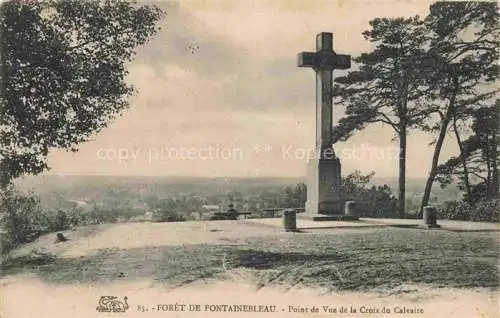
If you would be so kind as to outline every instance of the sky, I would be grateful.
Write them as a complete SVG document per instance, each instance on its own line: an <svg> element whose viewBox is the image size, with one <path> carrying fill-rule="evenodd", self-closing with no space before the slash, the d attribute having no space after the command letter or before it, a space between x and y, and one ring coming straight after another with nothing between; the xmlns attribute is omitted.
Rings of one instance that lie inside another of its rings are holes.
<svg viewBox="0 0 500 318"><path fill-rule="evenodd" d="M369 21L376 17L427 15L430 1L293 1L201 1L155 2L167 11L166 19L161 22L162 30L147 44L139 49L136 58L129 64L127 81L136 87L138 93L130 99L130 108L90 141L81 145L77 154L56 149L49 154L50 174L69 175L150 175L212 177L265 177L269 176L302 177L306 175L307 155L313 151L315 126L315 75L311 69L297 67L297 52L315 51L315 35L320 32L332 32L334 36L334 51L354 56L370 50L371 44L363 39L361 33L369 28ZM396 177L398 172L397 143L390 128L374 125L358 133L346 142L335 144L335 151L340 158L344 175L356 170L366 173L375 171L377 177ZM412 132L408 138L407 177L425 177L429 170L433 148L429 145L433 136ZM448 138L441 155L441 162L457 152L452 138ZM334 123L344 114L341 106L333 106ZM335 71L334 76L342 75L342 71Z"/></svg>

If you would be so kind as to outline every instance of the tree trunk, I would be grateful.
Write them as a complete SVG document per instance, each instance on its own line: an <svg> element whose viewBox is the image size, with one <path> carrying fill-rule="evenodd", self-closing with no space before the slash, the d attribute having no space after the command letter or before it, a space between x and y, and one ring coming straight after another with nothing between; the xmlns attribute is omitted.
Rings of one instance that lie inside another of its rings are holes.
<svg viewBox="0 0 500 318"><path fill-rule="evenodd" d="M496 130L492 134L492 166L493 174L492 195L492 199L500 199L500 184L498 166L498 146L499 142L498 137L498 133L500 132L498 128L499 120L499 115L500 107L498 99L495 108L495 123L494 128L496 125Z"/></svg>
<svg viewBox="0 0 500 318"><path fill-rule="evenodd" d="M434 180L436 175L439 159L440 153L446 134L448 126L450 119L450 110L445 115L442 121L438 138L435 145L431 168L426 184L421 204L419 210L421 216L423 213L423 208L428 205L431 191Z"/></svg>
<svg viewBox="0 0 500 318"><path fill-rule="evenodd" d="M464 181L467 196L466 201L471 204L473 205L472 194L469 178L469 174L463 146L460 135L458 131L456 123L457 119L458 118L454 117L453 122L453 128L456 138L460 152L460 159L463 167Z"/></svg>
<svg viewBox="0 0 500 318"><path fill-rule="evenodd" d="M439 158L441 149L445 138L449 123L452 117L456 116L455 103L457 94L459 89L458 78L454 76L453 81L454 87L449 99L449 101L446 113L442 116L440 130L439 134L434 150L431 167L428 178L426 182L424 193L420 207L419 211L421 216L423 214L423 208L428 205L431 191L434 180L436 175Z"/></svg>
<svg viewBox="0 0 500 318"><path fill-rule="evenodd" d="M406 127L400 127L399 136L400 149L399 156L399 168L398 191L398 210L399 218L401 219L405 218L405 185L406 163Z"/></svg>
<svg viewBox="0 0 500 318"><path fill-rule="evenodd" d="M497 136L498 135L494 134L492 136L493 141L492 142L492 158L491 156L492 164L492 176L491 193L491 197L492 199L496 199L500 198L500 194L499 183L498 162L497 163L498 158L498 154L497 147L498 143ZM498 112L497 115L498 117Z"/></svg>
<svg viewBox="0 0 500 318"><path fill-rule="evenodd" d="M486 172L487 170L486 179L486 198L489 199L491 198L491 194L492 186L491 188L492 182L492 172L490 158L491 160L490 148L489 150L490 146L486 141L486 146L484 151L483 152L484 159L486 164Z"/></svg>
<svg viewBox="0 0 500 318"><path fill-rule="evenodd" d="M403 80L403 86L401 87L403 90L402 95L400 95L401 100L398 106L399 126L399 131L398 131L400 147L399 160L399 167L398 190L398 205L399 209L398 213L400 219L404 219L406 213L405 209L406 201L405 192L406 170L406 153L407 131L408 121L407 117L408 113L407 107L408 99L408 86L407 79L404 75Z"/></svg>

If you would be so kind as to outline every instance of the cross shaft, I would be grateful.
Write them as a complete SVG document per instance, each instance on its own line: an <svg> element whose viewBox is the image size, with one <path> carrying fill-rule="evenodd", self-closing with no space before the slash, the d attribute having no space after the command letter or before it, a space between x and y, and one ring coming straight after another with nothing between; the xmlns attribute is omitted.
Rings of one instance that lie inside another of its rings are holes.
<svg viewBox="0 0 500 318"><path fill-rule="evenodd" d="M309 67L316 71L316 147L322 153L327 149L332 148L332 98L333 82L332 71L336 69L348 69L351 65L351 59L349 55L340 55L335 53L333 49L333 37L332 33L322 32L316 36L316 52L303 52L298 54L298 67Z"/></svg>

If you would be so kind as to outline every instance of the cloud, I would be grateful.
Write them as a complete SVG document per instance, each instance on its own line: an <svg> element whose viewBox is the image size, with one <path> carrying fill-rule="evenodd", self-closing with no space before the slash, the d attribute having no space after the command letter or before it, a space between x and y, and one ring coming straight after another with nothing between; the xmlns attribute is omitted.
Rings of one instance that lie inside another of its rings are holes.
<svg viewBox="0 0 500 318"><path fill-rule="evenodd" d="M315 76L312 70L297 67L296 53L315 50L315 34L324 31L333 32L335 49L340 53L356 55L369 49L370 45L362 39L361 32L368 28L368 21L376 16L425 14L429 5L423 2L381 1L321 1L307 2L293 1L204 1L156 2L168 12L159 34L138 51L136 59L130 63L127 81L137 87L139 92L130 100L131 108L92 141L82 145L79 153L74 154L53 150L48 161L56 173L110 174L230 175L246 176L263 175L301 176L305 175L305 160L289 160L282 157L282 147L309 148L314 145L315 97ZM173 147L202 147L207 145L243 148L246 155L242 160L213 160L209 162L186 160L158 160L150 163L144 154L150 148ZM367 146L377 150L395 146L390 129L375 126L358 134L347 143L338 145L339 149ZM395 175L397 171L397 160L370 160L365 157L364 161L346 158L343 162L344 173L357 169L367 172L374 170L380 175ZM432 149L427 146L428 138L415 135L410 138L412 144L408 158L409 176L422 175L427 171L422 165ZM119 163L115 160L102 160L96 155L100 149L116 149L142 150L142 157ZM343 109L334 107L334 122L343 114ZM259 152L254 149L267 145L270 151ZM190 46L200 48L194 52L190 50Z"/></svg>
<svg viewBox="0 0 500 318"><path fill-rule="evenodd" d="M204 22L191 12L184 9L181 4L173 2L160 2L156 3L167 12L167 17L161 25L162 29L148 45L141 48L134 63L152 65L155 72L162 68L162 63L176 64L183 69L193 72L203 77L218 80L220 76L226 77L228 73L238 72L245 62L245 51L229 42L222 41L208 30ZM198 50L191 50L194 46ZM162 76L161 72L156 75Z"/></svg>

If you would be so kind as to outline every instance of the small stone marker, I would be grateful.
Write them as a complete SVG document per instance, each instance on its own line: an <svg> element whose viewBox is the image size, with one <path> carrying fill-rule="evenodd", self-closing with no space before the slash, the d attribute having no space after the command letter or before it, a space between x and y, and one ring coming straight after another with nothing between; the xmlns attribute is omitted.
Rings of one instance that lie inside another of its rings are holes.
<svg viewBox="0 0 500 318"><path fill-rule="evenodd" d="M423 210L423 217L424 227L427 228L440 228L440 225L437 224L437 211L436 207L432 206L425 206Z"/></svg>
<svg viewBox="0 0 500 318"><path fill-rule="evenodd" d="M64 235L63 233L57 233L56 236L56 242L64 242L68 240Z"/></svg>
<svg viewBox="0 0 500 318"><path fill-rule="evenodd" d="M345 206L344 214L346 215L350 215L355 216L357 215L356 206L356 202L354 201L346 201Z"/></svg>
<svg viewBox="0 0 500 318"><path fill-rule="evenodd" d="M296 223L296 211L293 209L286 209L284 210L283 211L283 220L285 231L289 232L290 231L295 231L297 230Z"/></svg>

